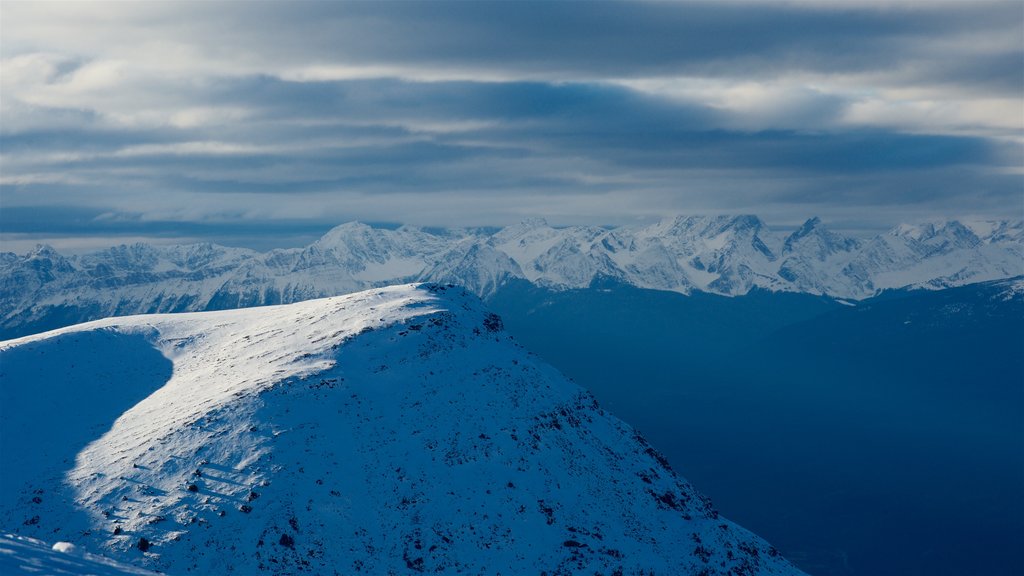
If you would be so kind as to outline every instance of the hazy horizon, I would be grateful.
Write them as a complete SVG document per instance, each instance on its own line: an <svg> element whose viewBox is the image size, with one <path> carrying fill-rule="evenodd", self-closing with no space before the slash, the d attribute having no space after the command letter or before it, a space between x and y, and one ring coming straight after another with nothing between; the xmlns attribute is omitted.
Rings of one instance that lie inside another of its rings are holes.
<svg viewBox="0 0 1024 576"><path fill-rule="evenodd" d="M503 225L485 224L447 227L443 226L417 225L398 222L382 222L351 220L331 225L293 223L289 226L280 226L273 236L262 235L258 225L241 226L230 232L196 226L192 235L178 235L171 229L164 235L141 235L129 227L128 232L105 235L96 234L85 236L71 234L55 235L30 233L14 234L0 233L3 250L21 255L30 252L40 246L49 246L66 255L85 254L117 246L143 243L157 246L206 243L242 248L263 252L279 249L302 248L312 243L334 228L349 223L362 223L374 228L389 229L411 226L427 230L453 230L462 229L492 232L535 218L543 218L552 228L566 228L579 224L551 222L539 215ZM718 214L714 213L692 214L676 213L619 225L596 223L588 226L610 229L622 226L639 227L654 224L660 220L692 216L741 216L746 214ZM851 229L838 228L828 221L822 221L822 225L829 230L863 240L891 230L894 226ZM981 218L933 216L922 220L898 223L914 225L934 222L957 221L964 223L994 220ZM793 232L816 215L801 219L797 224L781 224L761 219L768 230L778 232ZM1014 223L1020 220L1005 219Z"/></svg>

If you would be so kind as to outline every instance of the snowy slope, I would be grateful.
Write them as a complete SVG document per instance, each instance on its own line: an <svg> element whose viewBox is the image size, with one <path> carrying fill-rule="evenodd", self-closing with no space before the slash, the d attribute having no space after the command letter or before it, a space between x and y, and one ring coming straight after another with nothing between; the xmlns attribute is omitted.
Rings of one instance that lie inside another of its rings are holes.
<svg viewBox="0 0 1024 576"><path fill-rule="evenodd" d="M54 576L156 576L157 573L121 563L108 558L84 552L68 542L59 542L51 546L39 540L8 534L0 534L0 574L7 576L29 576L33 575Z"/></svg>
<svg viewBox="0 0 1024 576"><path fill-rule="evenodd" d="M1024 222L943 221L899 226L884 234L860 241L829 230L815 217L790 234L772 231L756 216L691 216L669 218L647 226L628 226L611 229L581 226L556 228L537 218L491 233L478 230L427 230L405 226L391 231L353 222L336 227L308 247L262 253L207 244L161 247L140 244L117 247L84 256L66 257L43 245L26 255L0 254L0 335L22 335L111 315L211 310L294 302L412 281L453 282L487 299L512 280L524 280L552 289L584 288L609 279L643 288L689 293L700 291L732 296L745 294L754 288L858 299L870 297L882 290L907 287L937 289L1024 275Z"/></svg>
<svg viewBox="0 0 1024 576"><path fill-rule="evenodd" d="M0 525L28 537L65 540L118 560L174 574L414 573L549 574L785 574L799 573L762 540L724 519L633 430L598 407L591 396L512 342L498 319L462 288L406 285L290 305L230 311L112 318L0 343L0 451L3 461Z"/></svg>

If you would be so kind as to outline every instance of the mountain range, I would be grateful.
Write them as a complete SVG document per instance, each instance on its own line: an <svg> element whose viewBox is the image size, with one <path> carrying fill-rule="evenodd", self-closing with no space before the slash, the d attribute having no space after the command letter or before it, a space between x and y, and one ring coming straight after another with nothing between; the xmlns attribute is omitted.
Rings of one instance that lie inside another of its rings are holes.
<svg viewBox="0 0 1024 576"><path fill-rule="evenodd" d="M463 288L437 285L403 285L293 304L256 309L109 318L0 344L0 393L5 416L0 422L0 526L16 527L21 539L0 540L0 548L30 555L33 564L54 560L35 539L58 540L123 563L174 574L622 574L793 575L802 574L765 541L720 516L708 500L672 470L661 454L629 426L602 410L591 395L512 341L499 319Z"/></svg>
<svg viewBox="0 0 1024 576"><path fill-rule="evenodd" d="M942 288L1024 275L1024 222L964 222L952 220L900 226L871 238L857 238L830 231L818 218L811 218L793 232L772 231L757 216L689 216L668 218L651 225L610 228L586 226L554 227L537 218L498 230L474 229L379 228L356 222L340 225L306 247L263 252L206 243L166 246L139 243L68 257L43 244L25 255L0 252L0 338L8 338L113 315L211 310L295 302L406 282L456 283L487 299L514 279L553 289L582 288L609 282L688 294L698 291L735 297L757 289L814 294L857 301L894 288Z"/></svg>

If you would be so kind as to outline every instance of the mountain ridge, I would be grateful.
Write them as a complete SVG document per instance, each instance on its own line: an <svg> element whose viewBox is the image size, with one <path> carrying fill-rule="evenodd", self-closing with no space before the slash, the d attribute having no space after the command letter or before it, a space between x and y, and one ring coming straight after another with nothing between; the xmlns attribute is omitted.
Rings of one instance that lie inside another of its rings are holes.
<svg viewBox="0 0 1024 576"><path fill-rule="evenodd" d="M737 297L753 289L814 294L850 300L866 299L886 289L907 288L937 289L1024 275L1024 222L964 222L949 220L899 226L871 238L859 239L833 232L817 218L811 218L791 233L773 231L755 216L676 216L645 226L555 228L539 217L493 232L476 229L375 228L358 222L343 223L306 247L263 252L208 244L157 246L145 244L124 245L78 256L64 256L46 245L22 255L0 254L0 338L113 315L209 310L294 302L407 282L436 282L462 284L483 298L489 297L511 280L524 279L539 286L555 289L583 288L609 279L642 288L689 293L700 291Z"/></svg>
<svg viewBox="0 0 1024 576"><path fill-rule="evenodd" d="M61 539L116 560L168 572L275 574L314 573L582 573L800 574L766 542L719 516L707 500L673 472L664 458L629 426L604 412L589 394L510 340L499 319L463 288L434 285L404 285L320 300L256 309L111 318L0 343L4 405L19 408L4 415L0 440L6 463L0 505L0 522L27 537ZM19 445L20 437L56 421L62 433L28 447ZM116 400L128 408L86 423L98 411L82 409L85 401L105 405ZM142 399L120 399L131 392Z"/></svg>

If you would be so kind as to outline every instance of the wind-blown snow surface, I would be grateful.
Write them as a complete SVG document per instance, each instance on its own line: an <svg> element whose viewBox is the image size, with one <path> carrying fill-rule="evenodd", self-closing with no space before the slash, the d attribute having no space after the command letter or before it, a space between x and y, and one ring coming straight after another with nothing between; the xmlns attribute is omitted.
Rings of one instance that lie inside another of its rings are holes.
<svg viewBox="0 0 1024 576"><path fill-rule="evenodd" d="M157 573L121 563L104 557L81 551L66 542L59 542L51 546L39 540L8 534L0 534L0 574L7 576L33 575L52 576L157 576Z"/></svg>
<svg viewBox="0 0 1024 576"><path fill-rule="evenodd" d="M865 241L830 231L815 217L790 234L773 231L755 216L673 217L649 226L555 228L536 218L492 233L480 230L428 230L405 226L392 231L355 223L340 225L306 248L257 252L208 244L162 247L140 244L121 246L83 256L65 257L45 245L23 256L0 252L0 337L22 335L112 315L209 310L293 302L412 281L451 282L467 288L482 297L489 297L512 280L527 280L538 286L556 289L583 288L608 279L638 287L687 293L701 291L725 295L743 295L755 288L857 299L870 297L885 289L910 287L941 288L1024 275L1024 225L1020 222L973 222L945 221L900 227Z"/></svg>
<svg viewBox="0 0 1024 576"><path fill-rule="evenodd" d="M407 285L290 305L218 312L112 318L0 344L3 411L0 448L4 461L0 522L26 536L65 540L119 560L177 574L333 573L610 574L799 574L764 541L723 518L632 429L597 406L590 395L515 344L474 296L459 288ZM45 440L35 449L37 431Z"/></svg>

